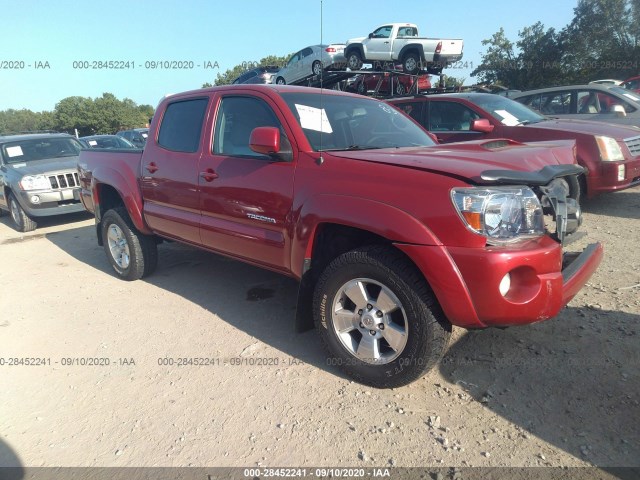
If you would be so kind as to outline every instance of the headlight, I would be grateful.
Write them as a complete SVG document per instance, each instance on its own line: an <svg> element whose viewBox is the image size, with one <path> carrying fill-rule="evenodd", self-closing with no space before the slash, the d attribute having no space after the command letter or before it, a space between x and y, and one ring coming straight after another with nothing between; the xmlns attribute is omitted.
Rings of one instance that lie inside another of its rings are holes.
<svg viewBox="0 0 640 480"><path fill-rule="evenodd" d="M39 175L33 176L28 175L23 177L20 182L20 186L22 189L27 191L32 190L51 189L51 185L47 177L43 175Z"/></svg>
<svg viewBox="0 0 640 480"><path fill-rule="evenodd" d="M461 218L470 230L486 237L489 244L503 244L540 236L544 234L543 210L538 199L533 191L527 187L492 187L490 188L456 188L452 190L452 200Z"/></svg>
<svg viewBox="0 0 640 480"><path fill-rule="evenodd" d="M614 138L603 136L595 136L596 141L600 152L601 159L604 161L619 161L624 160L624 156L622 151L618 143Z"/></svg>

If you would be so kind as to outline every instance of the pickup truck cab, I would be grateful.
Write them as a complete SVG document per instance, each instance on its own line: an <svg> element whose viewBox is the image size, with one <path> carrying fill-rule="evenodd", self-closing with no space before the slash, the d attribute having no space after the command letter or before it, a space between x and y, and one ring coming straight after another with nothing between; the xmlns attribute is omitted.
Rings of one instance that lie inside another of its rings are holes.
<svg viewBox="0 0 640 480"><path fill-rule="evenodd" d="M196 90L167 97L157 106L145 151L82 150L78 164L85 208L95 213L97 238L117 276L130 281L149 275L157 264L157 246L164 238L179 241L300 279L297 319L298 330L315 325L332 358L354 378L377 387L393 387L414 381L435 365L445 350L453 324L469 329L526 324L551 318L582 288L601 260L603 247L595 243L581 253L563 255L562 240L580 224L575 205L564 186L583 170L575 162L572 142L527 145L506 140L439 146L423 128L393 107L374 99L336 91L291 86L239 85Z"/></svg>
<svg viewBox="0 0 640 480"><path fill-rule="evenodd" d="M80 199L80 192L77 168L78 155L82 147L76 139L68 134L56 133L32 133L0 136L0 216L5 211L9 212L16 230L23 232L31 231L37 228L37 218L42 217L85 211Z"/></svg>
<svg viewBox="0 0 640 480"><path fill-rule="evenodd" d="M414 74L424 68L428 73L439 74L450 63L460 60L463 54L463 39L444 39L424 38L418 37L418 29L416 25L408 23L391 23L378 27L366 37L351 39L347 41L345 51L348 67L352 70L359 70L364 63L379 62L401 62L404 72Z"/></svg>

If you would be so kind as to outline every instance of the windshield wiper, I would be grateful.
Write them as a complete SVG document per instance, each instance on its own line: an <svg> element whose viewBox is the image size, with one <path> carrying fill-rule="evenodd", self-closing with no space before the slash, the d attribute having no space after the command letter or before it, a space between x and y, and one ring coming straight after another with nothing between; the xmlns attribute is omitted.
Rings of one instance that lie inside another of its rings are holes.
<svg viewBox="0 0 640 480"><path fill-rule="evenodd" d="M531 123L530 120L523 120L519 122L516 125L516 126L520 126L527 125Z"/></svg>
<svg viewBox="0 0 640 480"><path fill-rule="evenodd" d="M384 147L373 146L359 145L350 145L350 146L342 148L320 149L319 151L329 152L332 151L356 151L361 150L380 149Z"/></svg>

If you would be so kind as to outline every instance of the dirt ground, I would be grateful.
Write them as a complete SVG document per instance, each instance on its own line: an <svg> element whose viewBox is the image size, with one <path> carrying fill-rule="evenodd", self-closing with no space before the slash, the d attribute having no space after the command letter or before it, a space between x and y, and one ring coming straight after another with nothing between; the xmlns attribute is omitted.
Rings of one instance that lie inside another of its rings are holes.
<svg viewBox="0 0 640 480"><path fill-rule="evenodd" d="M568 248L576 250L595 240L605 243L605 260L586 287L556 319L526 327L470 332L457 329L442 366L408 387L379 391L350 381L327 361L315 332L295 334L293 328L297 284L289 279L231 260L175 244L161 244L158 271L146 280L129 283L116 279L94 234L93 219L81 214L43 221L37 231L22 235L13 229L7 216L0 218L0 358L0 465L47 466L512 466L640 466L640 247L640 187L586 202L583 228L589 235ZM43 365L9 365L10 358L38 358ZM177 365L183 357L207 359L208 365Z"/></svg>

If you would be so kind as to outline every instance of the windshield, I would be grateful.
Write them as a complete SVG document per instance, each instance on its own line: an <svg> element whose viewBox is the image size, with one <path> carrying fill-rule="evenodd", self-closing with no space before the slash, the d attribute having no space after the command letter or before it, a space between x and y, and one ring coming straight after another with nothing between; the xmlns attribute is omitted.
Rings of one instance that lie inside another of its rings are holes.
<svg viewBox="0 0 640 480"><path fill-rule="evenodd" d="M526 106L503 96L487 94L480 97L475 97L471 100L480 107L489 112L499 121L504 125L510 126L523 125L537 123L547 118L532 110Z"/></svg>
<svg viewBox="0 0 640 480"><path fill-rule="evenodd" d="M11 142L2 145L2 155L6 163L13 164L53 158L77 156L82 148L79 142L73 138L61 137L63 138L51 138L29 139Z"/></svg>
<svg viewBox="0 0 640 480"><path fill-rule="evenodd" d="M389 105L373 99L299 92L301 93L283 93L282 96L297 119L311 146L316 151L343 150L359 150L400 147L421 146L431 146L435 144L429 135L402 113Z"/></svg>
<svg viewBox="0 0 640 480"><path fill-rule="evenodd" d="M636 93L625 88L617 87L610 87L609 90L623 96L628 98L637 102L640 102L640 95L636 94ZM638 88L637 84L635 88Z"/></svg>
<svg viewBox="0 0 640 480"><path fill-rule="evenodd" d="M85 141L89 148L100 148L115 149L119 148L128 149L137 149L137 147L123 137L113 136L107 136L105 137L85 137L83 140Z"/></svg>

